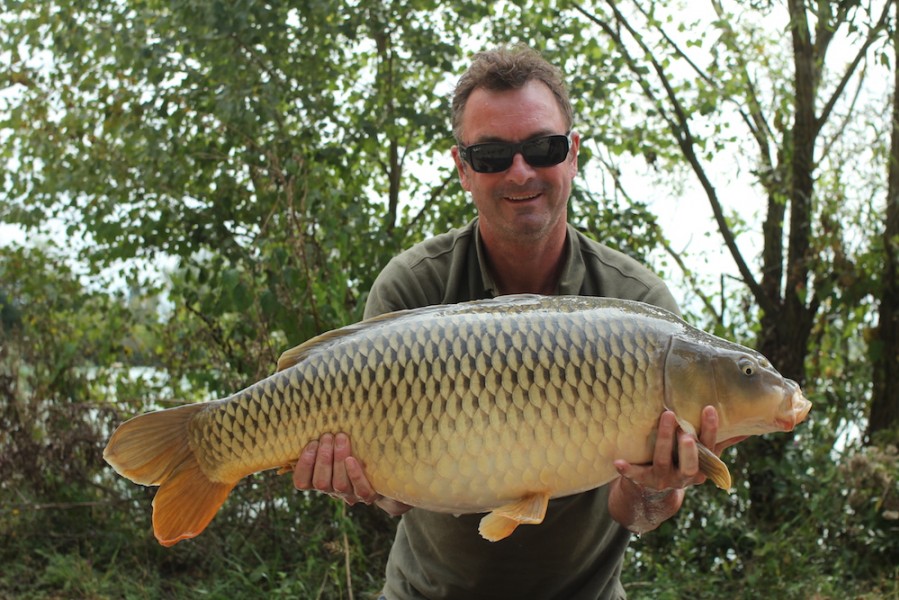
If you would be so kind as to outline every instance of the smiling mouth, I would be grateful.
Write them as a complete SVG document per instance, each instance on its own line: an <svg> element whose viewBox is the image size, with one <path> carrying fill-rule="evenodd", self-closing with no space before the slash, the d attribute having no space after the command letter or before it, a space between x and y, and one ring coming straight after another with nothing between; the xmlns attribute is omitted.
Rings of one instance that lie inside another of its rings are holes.
<svg viewBox="0 0 899 600"><path fill-rule="evenodd" d="M525 202L533 200L539 197L541 193L535 193L533 194L523 195L507 196L503 196L504 200L517 203L518 202Z"/></svg>

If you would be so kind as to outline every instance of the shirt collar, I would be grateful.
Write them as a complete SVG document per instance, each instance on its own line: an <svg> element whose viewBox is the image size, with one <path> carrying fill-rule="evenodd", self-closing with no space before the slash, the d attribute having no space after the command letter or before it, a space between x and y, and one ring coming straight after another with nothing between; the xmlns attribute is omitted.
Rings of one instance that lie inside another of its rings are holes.
<svg viewBox="0 0 899 600"><path fill-rule="evenodd" d="M580 234L571 224L567 224L566 252L566 256L558 286L558 295L579 295L583 286L584 280L586 276L586 268L582 254Z"/></svg>
<svg viewBox="0 0 899 600"><path fill-rule="evenodd" d="M485 251L483 247L483 243L480 232L479 224L475 223L474 231L475 233L475 243L478 267L479 267L482 284L487 297L495 297L497 287L491 274L489 269Z"/></svg>
<svg viewBox="0 0 899 600"><path fill-rule="evenodd" d="M569 223L567 229L565 256L561 276L559 280L557 291L558 295L576 295L580 293L586 273L586 269L581 252L581 246L578 231ZM489 268L479 228L476 223L475 230L475 244L480 275L484 290L489 297L496 297L497 286Z"/></svg>

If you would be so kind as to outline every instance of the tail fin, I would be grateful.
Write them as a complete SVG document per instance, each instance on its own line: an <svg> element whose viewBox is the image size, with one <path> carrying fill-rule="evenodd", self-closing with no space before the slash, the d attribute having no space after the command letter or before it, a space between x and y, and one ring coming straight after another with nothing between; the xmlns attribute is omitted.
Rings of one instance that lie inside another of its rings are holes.
<svg viewBox="0 0 899 600"><path fill-rule="evenodd" d="M203 471L189 443L188 425L195 415L208 406L201 403L141 415L122 424L114 433L104 451L104 459L121 475L138 484L161 486L153 501L153 524L155 537L163 546L171 546L181 540L194 537L205 529L237 482L217 482L210 479Z"/></svg>

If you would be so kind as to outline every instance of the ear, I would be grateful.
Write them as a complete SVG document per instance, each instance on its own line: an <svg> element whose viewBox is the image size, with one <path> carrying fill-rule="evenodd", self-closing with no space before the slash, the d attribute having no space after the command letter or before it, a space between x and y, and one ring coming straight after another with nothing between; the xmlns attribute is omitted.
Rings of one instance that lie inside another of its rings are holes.
<svg viewBox="0 0 899 600"><path fill-rule="evenodd" d="M459 153L458 146L454 145L451 150L452 155L456 166L462 188L467 192L471 191L471 187L468 170L468 166L462 159Z"/></svg>
<svg viewBox="0 0 899 600"><path fill-rule="evenodd" d="M571 148L570 152L571 168L571 176L572 178L578 173L578 154L580 142L580 136L578 132L572 130L571 135Z"/></svg>

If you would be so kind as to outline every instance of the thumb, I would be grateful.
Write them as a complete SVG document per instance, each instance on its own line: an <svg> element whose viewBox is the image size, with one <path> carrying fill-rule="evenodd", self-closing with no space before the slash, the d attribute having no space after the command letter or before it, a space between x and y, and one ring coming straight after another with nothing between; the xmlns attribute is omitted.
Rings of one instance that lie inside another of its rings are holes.
<svg viewBox="0 0 899 600"><path fill-rule="evenodd" d="M619 474L620 475L629 478L633 471L633 466L629 462L620 459L613 462L614 467Z"/></svg>

